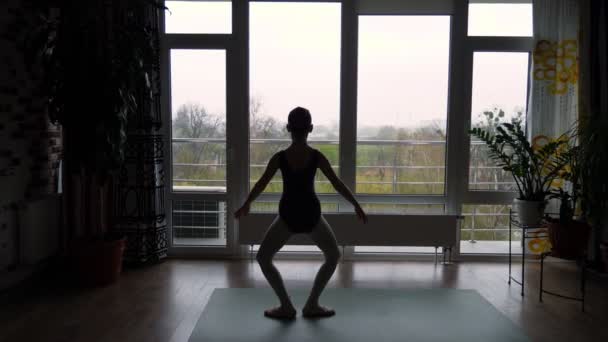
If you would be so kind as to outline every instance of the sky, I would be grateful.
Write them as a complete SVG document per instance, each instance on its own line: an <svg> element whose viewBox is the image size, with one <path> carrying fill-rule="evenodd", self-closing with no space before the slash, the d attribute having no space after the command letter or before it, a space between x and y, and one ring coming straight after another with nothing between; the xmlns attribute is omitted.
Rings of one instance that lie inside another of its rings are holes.
<svg viewBox="0 0 608 342"><path fill-rule="evenodd" d="M311 110L316 125L331 125L339 120L340 56L340 3L279 3L255 2L250 4L250 94L262 102L262 112L284 122L290 109L300 105ZM445 124L447 112L447 98L450 16L359 16L358 76L358 109L357 118L359 127L366 126L392 125L398 127L417 127L436 120ZM226 98L225 89L225 50L172 50L171 55L172 113L182 104L192 102L202 103L211 113L224 114ZM476 52L474 58L472 111L474 120L483 110L499 105L509 113L516 108L525 106L528 60L527 53L498 53ZM171 13L166 13L166 33L231 33L230 2L201 2L167 1ZM470 9L469 35L500 35L529 36L532 32L531 5L471 4Z"/></svg>

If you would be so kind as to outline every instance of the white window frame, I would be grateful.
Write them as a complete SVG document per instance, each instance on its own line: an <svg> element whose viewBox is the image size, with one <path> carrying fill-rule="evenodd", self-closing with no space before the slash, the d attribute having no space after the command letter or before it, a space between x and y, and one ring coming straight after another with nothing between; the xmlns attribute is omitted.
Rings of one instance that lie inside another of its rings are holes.
<svg viewBox="0 0 608 342"><path fill-rule="evenodd" d="M232 0L232 34L161 34L161 74L165 145L166 195L167 221L171 228L171 204L173 200L186 200L215 199L227 201L227 244L225 248L169 246L169 255L243 257L249 256L247 247L238 245L238 222L230 215L248 194L249 184L249 1ZM356 195L363 200L375 203L390 203L415 204L444 204L446 214L460 215L464 204L509 204L515 195L511 192L475 191L468 189L469 146L470 138L467 132L471 122L472 73L474 52L481 51L504 52L532 52L533 37L467 37L468 0L418 0L412 1L382 0L271 0L269 2L341 2L341 23L340 108L339 175L348 187L355 190L357 129L356 115L357 109L357 55L358 15L450 15L451 19L447 121L445 191L443 195ZM225 49L227 58L226 68L227 100L227 190L226 194L177 192L172 191L171 112L169 56L171 49ZM355 254L352 246L345 249L345 259L414 258L419 260L420 256L401 254ZM336 194L320 194L321 199L336 202L343 208L350 208L349 204ZM262 194L259 199L265 201L278 201L280 194ZM290 257L309 257L311 253L289 253ZM455 259L462 258L458 244L452 254ZM530 2L525 0L500 0L499 2ZM164 32L164 12L161 16L161 32ZM490 258L496 256L486 255L479 258ZM474 2L493 2L489 0L479 0Z"/></svg>
<svg viewBox="0 0 608 342"><path fill-rule="evenodd" d="M165 207L168 211L167 218L170 236L168 253L172 256L217 256L228 257L242 254L242 248L238 243L236 224L232 214L235 204L242 197L246 186L239 170L248 164L248 152L243 153L242 146L249 139L238 133L244 131L248 132L248 115L242 115L248 111L248 75L245 65L248 60L248 52L245 47L248 27L247 3L243 1L232 1L232 32L224 34L165 33L164 20L165 12L161 11L160 21L161 75L164 143L166 179L165 196ZM200 50L221 49L226 51L226 153L227 157L226 176L227 185L225 193L173 191L172 135L170 53L172 49L185 49ZM173 244L172 217L172 202L178 200L217 200L226 202L226 246L190 246Z"/></svg>
<svg viewBox="0 0 608 342"><path fill-rule="evenodd" d="M461 212L463 205L510 205L517 194L516 192L506 191L469 190L469 175L470 147L471 139L467 132L471 128L473 76L473 59L475 52L517 52L530 54L530 62L534 46L534 37L484 36L468 36L466 30L468 25L465 25L465 34L462 69L463 75L461 86L465 90L462 106L464 129L465 133L460 146L467 146L460 152L464 152L461 161L464 165L458 167L465 173L461 179L462 181L459 199L454 203L458 208ZM491 259L505 256L500 254L489 254L480 256L474 255L464 255L459 251L458 258L463 259ZM531 3L531 0L471 0L470 3ZM465 9L468 13L468 3ZM530 86L528 83L528 95ZM526 98L526 107L528 102Z"/></svg>

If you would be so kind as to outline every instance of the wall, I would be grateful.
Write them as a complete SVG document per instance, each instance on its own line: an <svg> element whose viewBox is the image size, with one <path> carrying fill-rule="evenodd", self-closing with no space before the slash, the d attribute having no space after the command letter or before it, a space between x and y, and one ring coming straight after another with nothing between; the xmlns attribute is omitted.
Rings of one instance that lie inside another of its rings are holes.
<svg viewBox="0 0 608 342"><path fill-rule="evenodd" d="M38 95L39 73L31 73L26 70L22 54L16 42L26 31L28 19L31 13L20 16L23 0L8 0L3 3L3 9L0 13L0 84L0 273L15 266L19 259L19 237L24 238L17 228L19 220L18 212L28 212L29 205L37 203L41 200L46 201L56 193L59 161L61 153L61 138L60 129L49 122L44 107L44 98ZM41 213L41 217L58 217L58 206L52 205L43 207L50 212ZM44 225L39 225L36 229L46 229Z"/></svg>

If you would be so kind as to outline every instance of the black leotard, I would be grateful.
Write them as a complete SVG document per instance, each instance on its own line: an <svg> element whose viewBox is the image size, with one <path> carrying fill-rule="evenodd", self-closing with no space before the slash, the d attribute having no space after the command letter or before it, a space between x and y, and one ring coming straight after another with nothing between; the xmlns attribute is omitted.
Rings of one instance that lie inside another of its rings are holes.
<svg viewBox="0 0 608 342"><path fill-rule="evenodd" d="M319 152L313 149L313 153L307 166L303 168L295 170L288 165L286 155L284 150L279 152L280 170L281 168L283 183L283 191L279 205L279 215L287 224L289 230L295 233L310 233L320 220L321 213L321 209L319 200L316 195L314 188L314 180L318 164Z"/></svg>

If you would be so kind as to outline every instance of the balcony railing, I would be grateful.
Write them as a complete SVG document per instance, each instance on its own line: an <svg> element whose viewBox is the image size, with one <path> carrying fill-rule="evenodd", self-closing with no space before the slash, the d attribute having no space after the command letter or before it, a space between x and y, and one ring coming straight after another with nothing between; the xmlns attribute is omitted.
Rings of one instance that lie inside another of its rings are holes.
<svg viewBox="0 0 608 342"><path fill-rule="evenodd" d="M193 208L183 209L185 201L178 201L173 210L173 240L175 244L193 245L222 245L226 243L226 219L227 212L224 202L214 202L216 209L199 209ZM490 212L479 207L474 206L464 211L465 222L461 227L462 241L473 243L480 241L508 241L508 210L506 206L501 206ZM277 202L262 202L253 203L252 212L276 212ZM327 203L323 202L324 212L341 212L342 208L339 202ZM432 212L436 214L442 205L436 205L437 208L426 208L422 205L417 205L424 207L416 213ZM511 238L515 241L519 239L521 234L515 229ZM194 201L195 202L211 204L209 200ZM373 203L362 202L363 207L367 207ZM378 212L377 210L369 209L368 212Z"/></svg>
<svg viewBox="0 0 608 342"><path fill-rule="evenodd" d="M225 186L225 145L225 138L173 138L173 146L178 147L187 144L193 145L204 144L216 147L204 157L202 161L194 162L176 161L176 153L174 149L173 176L174 186L184 186L199 187L202 191L206 187L213 186L221 188ZM356 185L385 185L392 189L391 194L397 193L396 189L401 185L432 185L439 186L444 185L445 165L402 165L389 156L388 161L394 160L391 164L377 165L356 165L357 175L363 175L366 170L384 170L386 174L393 175L387 180L362 180L357 176ZM496 191L513 190L515 185L510 176L499 167L492 165L486 165L487 159L483 158L483 142L473 141L471 145L471 166L469 170L469 188L473 190L492 190ZM382 140L362 139L357 141L357 146L413 147L415 152L423 153L431 147L445 147L445 141L431 140ZM287 139L250 139L251 149L261 146L276 147L267 149L270 152L265 160L252 160L250 165L251 175L261 175L266 165L266 161L274 152L279 150L281 146L287 146L291 141ZM398 175L413 170L428 171L427 174L440 175L439 179L431 180L426 179L405 181L399 179ZM181 171L194 168L211 170L212 177L187 177L188 172L179 172ZM337 147L339 142L335 140L310 140L311 145L333 145ZM316 184L329 184L327 180L319 179ZM280 184L281 180L273 179L269 184ZM258 178L251 178L249 182L254 183ZM339 169L340 165L334 164L334 168Z"/></svg>
<svg viewBox="0 0 608 342"><path fill-rule="evenodd" d="M226 168L225 147L225 138L173 138L174 173L173 184L175 190L206 191L225 191L225 172ZM445 165L404 165L395 161L394 156L385 151L387 158L393 164L370 165L356 165L357 175L356 186L382 186L393 190L402 185L415 186L435 186L442 189L445 177ZM487 158L482 160L484 146L479 142L472 142L471 149L472 166L469 170L469 188L473 190L491 190L496 191L513 189L515 185L499 166L487 165ZM473 242L477 240L488 240L499 241L506 240L509 228L502 221L508 214L481 212L474 208L471 212L464 212L465 217L470 217L461 230L464 239ZM446 146L445 141L431 140L382 140L362 139L357 141L357 146L384 147L410 147L410 153L424 153L433 148L437 151ZM250 152L257 148L258 157L264 155L260 160L252 160L250 166L250 175L261 175L266 165L266 160L277 151L288 146L291 140L286 139L251 139ZM386 180L370 179L361 179L367 170L381 170L392 177ZM414 170L424 171L426 179L400 180L398 174ZM313 140L310 145L338 148L338 140ZM190 150L186 153L199 152L199 160L187 160L184 155L176 155L176 153L185 153L183 147L190 145ZM205 176L198 175L194 176L195 172L183 172L189 169L207 170ZM331 203L331 207L325 209L329 211L340 211L340 203ZM493 226L488 226L483 217L491 217L497 223ZM315 182L319 185L330 183L323 177ZM270 184L281 184L280 179L273 179ZM221 225L219 234L225 234L225 225ZM258 179L254 176L249 179L252 185ZM205 151L199 149L204 145L210 148ZM429 179L428 174L434 175L435 179ZM218 215L225 215L224 211L218 211ZM333 165L334 169L339 169L340 165ZM399 205L397 196L395 205ZM180 228L197 228L192 226ZM393 191L387 194L397 194ZM211 227L201 227L206 230ZM425 163L432 164L432 160ZM443 163L444 157L439 162ZM401 210L397 208L393 212Z"/></svg>

